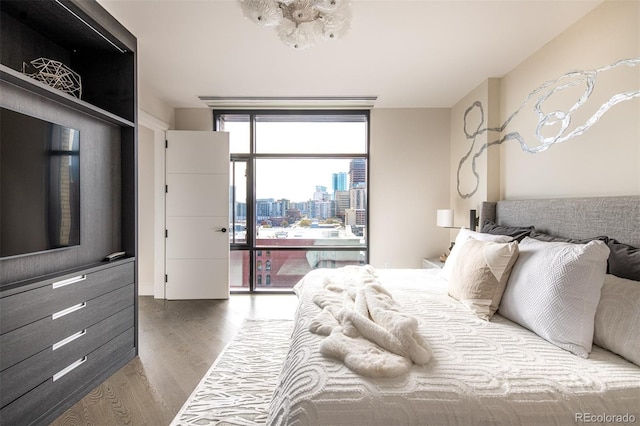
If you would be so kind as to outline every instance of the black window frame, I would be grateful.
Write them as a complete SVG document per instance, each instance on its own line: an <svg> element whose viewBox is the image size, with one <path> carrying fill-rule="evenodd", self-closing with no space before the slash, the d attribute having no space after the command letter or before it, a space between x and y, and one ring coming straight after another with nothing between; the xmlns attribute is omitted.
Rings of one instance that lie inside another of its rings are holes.
<svg viewBox="0 0 640 426"><path fill-rule="evenodd" d="M250 129L250 144L249 153L230 153L230 161L247 161L247 230L244 242L230 242L230 251L247 251L249 255L249 290L236 287L231 288L231 293L254 293L293 292L288 288L257 288L256 280L257 254L266 250L275 251L292 251L296 250L307 251L364 251L364 263L369 264L371 243L370 220L370 172L371 168L370 149L370 110L323 109L319 110L259 109L222 109L213 111L213 125L214 131L221 131L221 116L237 115L249 117ZM367 164L366 173L366 235L365 246L259 246L254 243L255 233L248 230L255 230L257 225L256 216L256 187L254 175L257 159L270 159L268 158L282 159L329 159L342 158L347 159L364 158ZM316 154L299 153L295 154L275 153L256 153L256 117L265 115L286 116L315 116L321 120L321 116L356 116L363 117L366 124L366 134L365 153Z"/></svg>

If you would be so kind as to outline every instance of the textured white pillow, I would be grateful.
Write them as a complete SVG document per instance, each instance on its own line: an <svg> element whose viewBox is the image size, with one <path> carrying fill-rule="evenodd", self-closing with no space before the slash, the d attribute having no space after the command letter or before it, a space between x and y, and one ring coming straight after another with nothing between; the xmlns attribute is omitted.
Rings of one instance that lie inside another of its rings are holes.
<svg viewBox="0 0 640 426"><path fill-rule="evenodd" d="M449 280L461 248L468 239L473 238L480 241L488 241L502 243L512 242L513 238L509 236L497 235L477 232L469 230L463 227L460 230L456 238L454 246L451 251L450 255L448 256L442 269L439 275L443 278Z"/></svg>
<svg viewBox="0 0 640 426"><path fill-rule="evenodd" d="M640 367L640 282L622 278L613 275L607 274L602 288L600 301L596 310L594 330L594 343L599 346L618 354Z"/></svg>
<svg viewBox="0 0 640 426"><path fill-rule="evenodd" d="M609 249L604 242L595 240L585 244L577 244L561 242L545 242L526 237L519 245L520 254L513 268L499 308L499 314L529 329L550 342L583 358L587 358L592 347L594 331L594 319L606 271L606 265Z"/></svg>

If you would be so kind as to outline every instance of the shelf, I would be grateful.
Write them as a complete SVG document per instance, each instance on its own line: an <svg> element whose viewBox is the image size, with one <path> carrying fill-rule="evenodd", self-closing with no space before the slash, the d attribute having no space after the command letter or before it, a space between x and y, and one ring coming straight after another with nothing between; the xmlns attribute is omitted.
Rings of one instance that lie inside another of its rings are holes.
<svg viewBox="0 0 640 426"><path fill-rule="evenodd" d="M0 65L0 79L21 88L52 100L66 106L112 124L129 127L135 127L134 123L130 121L104 110L93 105L47 85L41 82L3 65Z"/></svg>
<svg viewBox="0 0 640 426"><path fill-rule="evenodd" d="M0 5L0 35L2 42L0 60L3 80L110 123L131 127L136 118L136 83L135 74L137 41L134 36L112 17L97 3L84 0L1 0ZM45 84L21 73L24 64L39 58L45 58L61 62L79 75L82 80L82 95L80 100L68 94L49 87Z"/></svg>
<svg viewBox="0 0 640 426"><path fill-rule="evenodd" d="M128 33L123 27L114 25L112 17L100 7L96 7L93 2L62 0L47 1L37 0L3 0L0 4L0 10L27 26L39 32L45 37L68 51L100 51L105 53L116 52L124 53L135 49L135 38Z"/></svg>

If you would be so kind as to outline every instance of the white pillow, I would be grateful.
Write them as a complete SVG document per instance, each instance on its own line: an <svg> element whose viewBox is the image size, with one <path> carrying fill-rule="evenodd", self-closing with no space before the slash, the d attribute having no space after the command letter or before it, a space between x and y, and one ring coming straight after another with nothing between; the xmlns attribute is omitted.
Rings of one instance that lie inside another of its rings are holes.
<svg viewBox="0 0 640 426"><path fill-rule="evenodd" d="M599 346L618 354L640 367L640 282L622 278L612 275L606 274L600 300L596 311L594 329L594 343Z"/></svg>
<svg viewBox="0 0 640 426"><path fill-rule="evenodd" d="M604 242L595 240L585 244L577 244L562 242L545 242L526 237L519 245L520 254L513 268L499 308L499 314L529 329L550 342L583 358L587 358L592 347L594 330L594 318L604 280L609 249Z"/></svg>
<svg viewBox="0 0 640 426"><path fill-rule="evenodd" d="M513 238L509 236L497 235L477 232L469 230L463 227L460 230L456 238L454 246L451 251L450 255L448 256L442 269L439 275L443 278L449 280L460 250L464 244L470 237L480 241L488 241L502 243L512 242Z"/></svg>

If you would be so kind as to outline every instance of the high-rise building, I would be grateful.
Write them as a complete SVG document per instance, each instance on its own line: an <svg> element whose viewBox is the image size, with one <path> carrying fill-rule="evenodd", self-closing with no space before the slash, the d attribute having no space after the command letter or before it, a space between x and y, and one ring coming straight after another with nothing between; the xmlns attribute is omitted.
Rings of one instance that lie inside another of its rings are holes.
<svg viewBox="0 0 640 426"><path fill-rule="evenodd" d="M346 209L345 214L345 225L348 225L352 226L356 225L361 226L366 226L366 210L362 209L358 209L350 208L351 209Z"/></svg>
<svg viewBox="0 0 640 426"><path fill-rule="evenodd" d="M283 217L286 215L286 211L290 208L290 201L287 199L281 199L272 203L270 214L274 217Z"/></svg>
<svg viewBox="0 0 640 426"><path fill-rule="evenodd" d="M346 172L340 172L336 173L332 173L332 188L335 198L335 193L338 191L346 191L347 189L347 177L348 177Z"/></svg>
<svg viewBox="0 0 640 426"><path fill-rule="evenodd" d="M322 220L330 218L335 217L336 214L335 203L334 201L313 201L315 214L313 218Z"/></svg>
<svg viewBox="0 0 640 426"><path fill-rule="evenodd" d="M305 215L309 214L308 202L294 202L290 203L290 209L296 209L300 212L301 216L305 216Z"/></svg>
<svg viewBox="0 0 640 426"><path fill-rule="evenodd" d="M334 197L336 204L336 216L344 218L345 214L345 210L350 207L350 195L349 191L343 190L345 191L337 191L334 193Z"/></svg>
<svg viewBox="0 0 640 426"><path fill-rule="evenodd" d="M366 159L354 159L350 161L349 176L349 189L356 187L359 184L366 184Z"/></svg>
<svg viewBox="0 0 640 426"><path fill-rule="evenodd" d="M272 207L275 201L272 197L268 199L256 199L256 220L260 221L268 219L272 216Z"/></svg>
<svg viewBox="0 0 640 426"><path fill-rule="evenodd" d="M316 186L316 189L313 196L313 200L316 201L327 201L331 198L330 197L326 190L327 188L324 186Z"/></svg>
<svg viewBox="0 0 640 426"><path fill-rule="evenodd" d="M235 202L235 220L244 221L248 220L247 219L247 208L246 203Z"/></svg>
<svg viewBox="0 0 640 426"><path fill-rule="evenodd" d="M358 184L350 190L350 209L366 209L367 203L367 195L366 188L364 184Z"/></svg>

